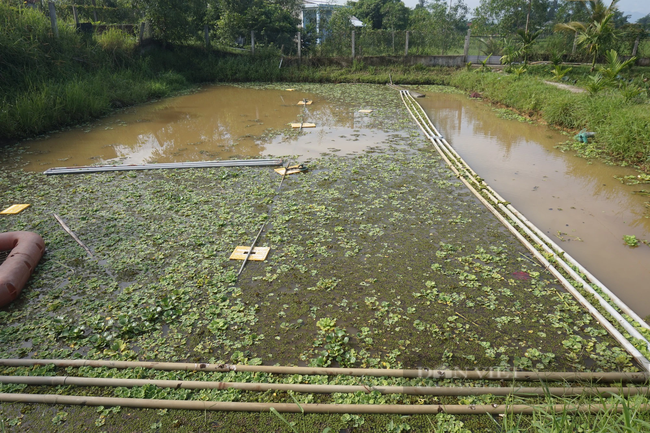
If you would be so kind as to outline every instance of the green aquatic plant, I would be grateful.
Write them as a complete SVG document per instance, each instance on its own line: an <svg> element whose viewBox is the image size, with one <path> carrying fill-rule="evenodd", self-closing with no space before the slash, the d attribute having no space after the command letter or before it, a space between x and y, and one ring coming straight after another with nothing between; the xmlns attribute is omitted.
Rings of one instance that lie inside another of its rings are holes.
<svg viewBox="0 0 650 433"><path fill-rule="evenodd" d="M624 235L623 238L623 242L624 240L625 244L631 247L636 247L639 245L639 241L637 237L634 235Z"/></svg>

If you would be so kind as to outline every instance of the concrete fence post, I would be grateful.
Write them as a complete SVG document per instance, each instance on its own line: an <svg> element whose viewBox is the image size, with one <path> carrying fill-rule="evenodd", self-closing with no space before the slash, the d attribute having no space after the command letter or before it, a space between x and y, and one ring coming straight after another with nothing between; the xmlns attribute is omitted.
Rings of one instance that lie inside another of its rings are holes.
<svg viewBox="0 0 650 433"><path fill-rule="evenodd" d="M297 48L298 58L300 62L301 60L301 47L302 43L301 38L301 32L298 32L297 35Z"/></svg>
<svg viewBox="0 0 650 433"><path fill-rule="evenodd" d="M139 45L142 46L144 38L145 28L145 22L141 22L140 24L139 31Z"/></svg>
<svg viewBox="0 0 650 433"><path fill-rule="evenodd" d="M409 44L409 31L406 31L405 46L405 51L404 56L408 56Z"/></svg>
<svg viewBox="0 0 650 433"><path fill-rule="evenodd" d="M468 61L469 52L470 44L471 33L471 29L468 29L468 31L465 39L464 50L464 62L467 63Z"/></svg>
<svg viewBox="0 0 650 433"><path fill-rule="evenodd" d="M633 47L632 56L636 56L638 48L640 41L640 35L638 35L636 39Z"/></svg>
<svg viewBox="0 0 650 433"><path fill-rule="evenodd" d="M351 43L352 55L352 59L356 58L355 57L355 32L356 31L352 30L351 35Z"/></svg>
<svg viewBox="0 0 650 433"><path fill-rule="evenodd" d="M252 30L251 33L251 54L254 55L255 53L255 43L254 34L254 30Z"/></svg>
<svg viewBox="0 0 650 433"><path fill-rule="evenodd" d="M96 9L96 1L94 0L92 0L93 11L94 21L97 22L98 22L97 14Z"/></svg>
<svg viewBox="0 0 650 433"><path fill-rule="evenodd" d="M51 21L51 25L52 31L55 37L58 38L59 36L58 26L57 21L56 12L54 3L51 0L49 3L48 1L49 12Z"/></svg>
<svg viewBox="0 0 650 433"><path fill-rule="evenodd" d="M577 46L577 42L578 34L576 31L574 38L572 50L572 56L574 56L576 51Z"/></svg>
<svg viewBox="0 0 650 433"><path fill-rule="evenodd" d="M209 31L209 27L206 23L206 25L204 25L204 34L205 46L206 48L210 48Z"/></svg>

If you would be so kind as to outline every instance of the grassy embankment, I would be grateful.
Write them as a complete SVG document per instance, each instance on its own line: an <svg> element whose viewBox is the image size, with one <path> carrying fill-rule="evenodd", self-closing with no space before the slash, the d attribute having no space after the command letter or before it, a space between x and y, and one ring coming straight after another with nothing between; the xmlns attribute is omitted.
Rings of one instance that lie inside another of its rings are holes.
<svg viewBox="0 0 650 433"><path fill-rule="evenodd" d="M585 156L590 157L596 156L625 165L634 165L647 172L650 168L650 108L647 91L640 68L626 72L635 85L644 90L635 97L629 97L624 86L606 88L593 95L589 92L575 93L554 87L543 82L551 79L550 66L532 67L528 75L517 76L513 74L499 73L483 73L476 71L464 71L456 73L451 77L450 84L469 92L479 92L483 97L559 128L575 132L585 129L596 133L595 139L588 144L581 144L576 141L570 142L569 146ZM573 75L579 84L587 84L589 80L585 78L587 67L584 71L578 69Z"/></svg>

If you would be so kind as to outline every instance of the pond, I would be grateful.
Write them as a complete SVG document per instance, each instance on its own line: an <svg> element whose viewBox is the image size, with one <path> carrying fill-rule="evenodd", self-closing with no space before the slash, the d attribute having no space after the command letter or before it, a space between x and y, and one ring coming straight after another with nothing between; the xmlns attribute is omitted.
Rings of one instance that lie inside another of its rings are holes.
<svg viewBox="0 0 650 433"><path fill-rule="evenodd" d="M419 100L436 126L468 164L493 188L585 267L642 317L650 314L650 298L646 295L650 278L650 248L642 244L635 249L624 244L623 235L635 235L639 239L650 240L650 213L647 206L648 198L633 192L643 189L643 185L632 186L624 185L614 177L637 175L636 171L584 159L556 149L557 145L573 138L545 127L500 117L508 114L462 95L430 94Z"/></svg>
<svg viewBox="0 0 650 433"><path fill-rule="evenodd" d="M642 187L623 185L615 177L635 175L635 171L583 159L556 149L557 145L572 138L545 127L511 119L505 110L496 110L479 101L451 93L432 93L419 101L442 133L478 174L643 317L650 314L650 298L644 296L650 276L650 249L641 243L636 249L623 243L623 235L634 235L639 239L650 239L650 219L645 196L633 194ZM290 89L257 89L228 86L209 86L198 92L131 108L92 123L19 144L13 154L4 160L4 166L14 166L17 157L21 167L29 171L40 171L52 167L115 163L131 164L290 155L301 161L326 153L343 154L357 153L375 146L390 143L390 134L379 128L372 113L361 113L349 103L335 102L318 94ZM288 124L302 121L316 123L316 128L305 128L300 134ZM312 101L310 106L297 105L304 99Z"/></svg>
<svg viewBox="0 0 650 433"><path fill-rule="evenodd" d="M323 152L343 153L358 152L385 140L387 135L379 129L369 127L372 113L360 113L347 104L335 104L313 93L270 89L251 89L226 86L212 86L193 94L168 99L128 109L93 123L52 134L45 138L24 142L19 145L22 168L31 171L41 171L52 167L115 163L130 164L174 162L253 157L268 155L301 155L302 159L318 156ZM300 140L289 124L302 122L316 123L316 128L304 128ZM304 98L312 101L312 105L298 105ZM13 162L13 158L6 158L5 164Z"/></svg>
<svg viewBox="0 0 650 433"><path fill-rule="evenodd" d="M0 357L85 357L177 361L242 362L399 368L428 367L575 370L635 369L630 358L524 249L447 168L410 119L396 91L384 86L299 84L292 93L276 84L245 87L210 87L201 92L136 108L87 126L17 145L12 162L37 171L3 170L0 179L7 200L32 204L28 211L0 221L0 231L37 230L46 241L47 253L20 297L0 317ZM161 170L44 177L39 171L52 165L110 161L145 162L288 154L308 161L309 172L284 179L268 168ZM248 245L267 221L257 245L272 249L265 262L250 262L238 277L240 262L228 259L236 245ZM299 120L305 109L294 104L305 97L312 100L305 118L317 127L297 133L285 124ZM92 259L58 226L51 213L59 214L96 256ZM500 122L506 130L523 125L499 119L488 109L475 105L490 123ZM424 98L470 105L462 96L448 94ZM116 154L118 138L133 153ZM536 135L546 134L546 129L523 124ZM453 126L440 121L439 126L448 137ZM159 145L146 148L144 136ZM75 137L96 137L76 143ZM232 102L231 109L221 108L225 101Z"/></svg>

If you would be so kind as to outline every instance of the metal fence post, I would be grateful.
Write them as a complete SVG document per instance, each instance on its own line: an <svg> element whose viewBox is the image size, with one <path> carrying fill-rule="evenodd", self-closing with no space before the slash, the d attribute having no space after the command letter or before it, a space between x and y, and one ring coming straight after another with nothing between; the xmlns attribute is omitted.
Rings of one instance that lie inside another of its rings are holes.
<svg viewBox="0 0 650 433"><path fill-rule="evenodd" d="M406 31L405 46L405 51L404 56L408 56L409 44L409 31Z"/></svg>
<svg viewBox="0 0 650 433"><path fill-rule="evenodd" d="M298 32L297 35L297 43L298 43L297 48L298 58L300 62L301 60L301 44L302 46L301 39L301 32Z"/></svg>
<svg viewBox="0 0 650 433"><path fill-rule="evenodd" d="M468 29L468 31L465 39L464 50L464 62L467 63L468 61L469 52L471 33L471 29Z"/></svg>
<svg viewBox="0 0 650 433"><path fill-rule="evenodd" d="M57 20L55 6L54 4L51 0L48 4L52 30L55 37L58 38L59 36Z"/></svg>
<svg viewBox="0 0 650 433"><path fill-rule="evenodd" d="M251 33L251 54L254 55L255 53L255 45L254 34L254 30L252 30Z"/></svg>
<svg viewBox="0 0 650 433"><path fill-rule="evenodd" d="M209 31L209 27L206 23L206 25L204 25L204 36L205 44L206 48L210 48Z"/></svg>
<svg viewBox="0 0 650 433"><path fill-rule="evenodd" d="M353 29L351 33L351 37L352 45L351 43L352 53L352 59L356 58L355 57L355 32Z"/></svg>

